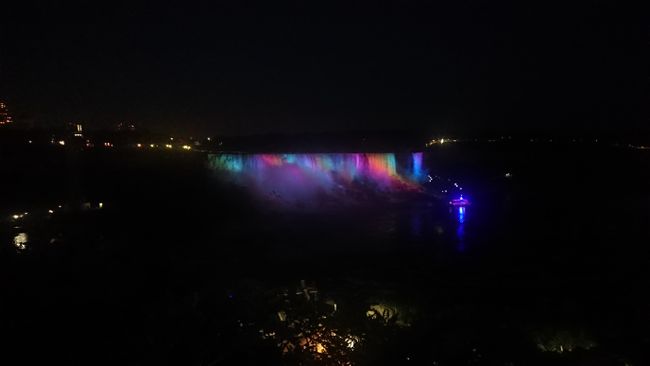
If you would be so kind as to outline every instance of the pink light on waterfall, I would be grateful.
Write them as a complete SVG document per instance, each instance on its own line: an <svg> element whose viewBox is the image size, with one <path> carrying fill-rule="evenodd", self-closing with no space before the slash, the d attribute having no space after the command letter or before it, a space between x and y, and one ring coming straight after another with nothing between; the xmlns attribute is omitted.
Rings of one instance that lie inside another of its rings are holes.
<svg viewBox="0 0 650 366"><path fill-rule="evenodd" d="M209 156L209 163L213 169L228 172L239 183L264 196L287 200L308 200L315 197L350 197L361 194L365 190L370 190L384 192L415 191L420 189L419 183L409 178L414 174L408 173L403 176L399 174L396 156L392 153L335 153L331 154L215 154Z"/></svg>
<svg viewBox="0 0 650 366"><path fill-rule="evenodd" d="M282 158L278 155L272 154L263 154L259 156L259 159L265 164L269 166L280 166L284 163L283 162Z"/></svg>

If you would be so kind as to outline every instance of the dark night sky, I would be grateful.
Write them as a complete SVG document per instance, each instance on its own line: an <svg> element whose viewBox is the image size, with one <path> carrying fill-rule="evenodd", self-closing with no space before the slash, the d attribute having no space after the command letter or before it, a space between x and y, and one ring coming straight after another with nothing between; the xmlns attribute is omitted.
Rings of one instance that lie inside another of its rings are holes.
<svg viewBox="0 0 650 366"><path fill-rule="evenodd" d="M418 6L406 0L389 5L318 5L310 1L295 1L281 6L274 2L215 2L198 6L189 2L133 4L46 1L36 4L11 7L1 17L0 97L8 101L17 119L31 120L38 124L80 120L95 128L126 120L155 130L175 132L245 134L265 132L307 132L402 128L465 132L490 129L554 129L605 130L615 128L644 128L647 124L647 30L640 12L621 8L614 2L591 2L581 5L520 2L509 3L450 1Z"/></svg>

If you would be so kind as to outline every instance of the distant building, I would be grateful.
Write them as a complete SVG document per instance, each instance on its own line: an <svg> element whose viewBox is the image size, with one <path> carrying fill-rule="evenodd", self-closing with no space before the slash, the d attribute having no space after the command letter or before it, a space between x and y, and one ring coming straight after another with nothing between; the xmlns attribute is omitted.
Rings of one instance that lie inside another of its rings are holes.
<svg viewBox="0 0 650 366"><path fill-rule="evenodd" d="M82 138L83 138L83 125L80 123L68 123L68 127L67 128L68 132L72 134L73 137Z"/></svg>
<svg viewBox="0 0 650 366"><path fill-rule="evenodd" d="M4 125L11 124L13 121L11 116L5 103L0 101L0 125Z"/></svg>

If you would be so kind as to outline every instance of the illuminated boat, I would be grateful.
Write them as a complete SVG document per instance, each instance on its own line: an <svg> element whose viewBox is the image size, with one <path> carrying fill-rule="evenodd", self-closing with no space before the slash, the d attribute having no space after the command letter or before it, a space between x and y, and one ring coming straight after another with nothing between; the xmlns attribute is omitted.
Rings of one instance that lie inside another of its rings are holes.
<svg viewBox="0 0 650 366"><path fill-rule="evenodd" d="M455 207L463 207L468 206L471 204L470 201L465 198L461 195L460 198L453 199L448 203L451 205Z"/></svg>

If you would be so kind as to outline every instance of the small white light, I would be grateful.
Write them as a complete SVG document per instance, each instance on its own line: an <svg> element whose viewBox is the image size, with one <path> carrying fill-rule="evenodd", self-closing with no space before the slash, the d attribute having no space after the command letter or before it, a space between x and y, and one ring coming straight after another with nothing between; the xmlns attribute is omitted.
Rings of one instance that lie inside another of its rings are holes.
<svg viewBox="0 0 650 366"><path fill-rule="evenodd" d="M48 213L53 214L54 212L54 211L50 209L49 211L48 209Z"/></svg>

